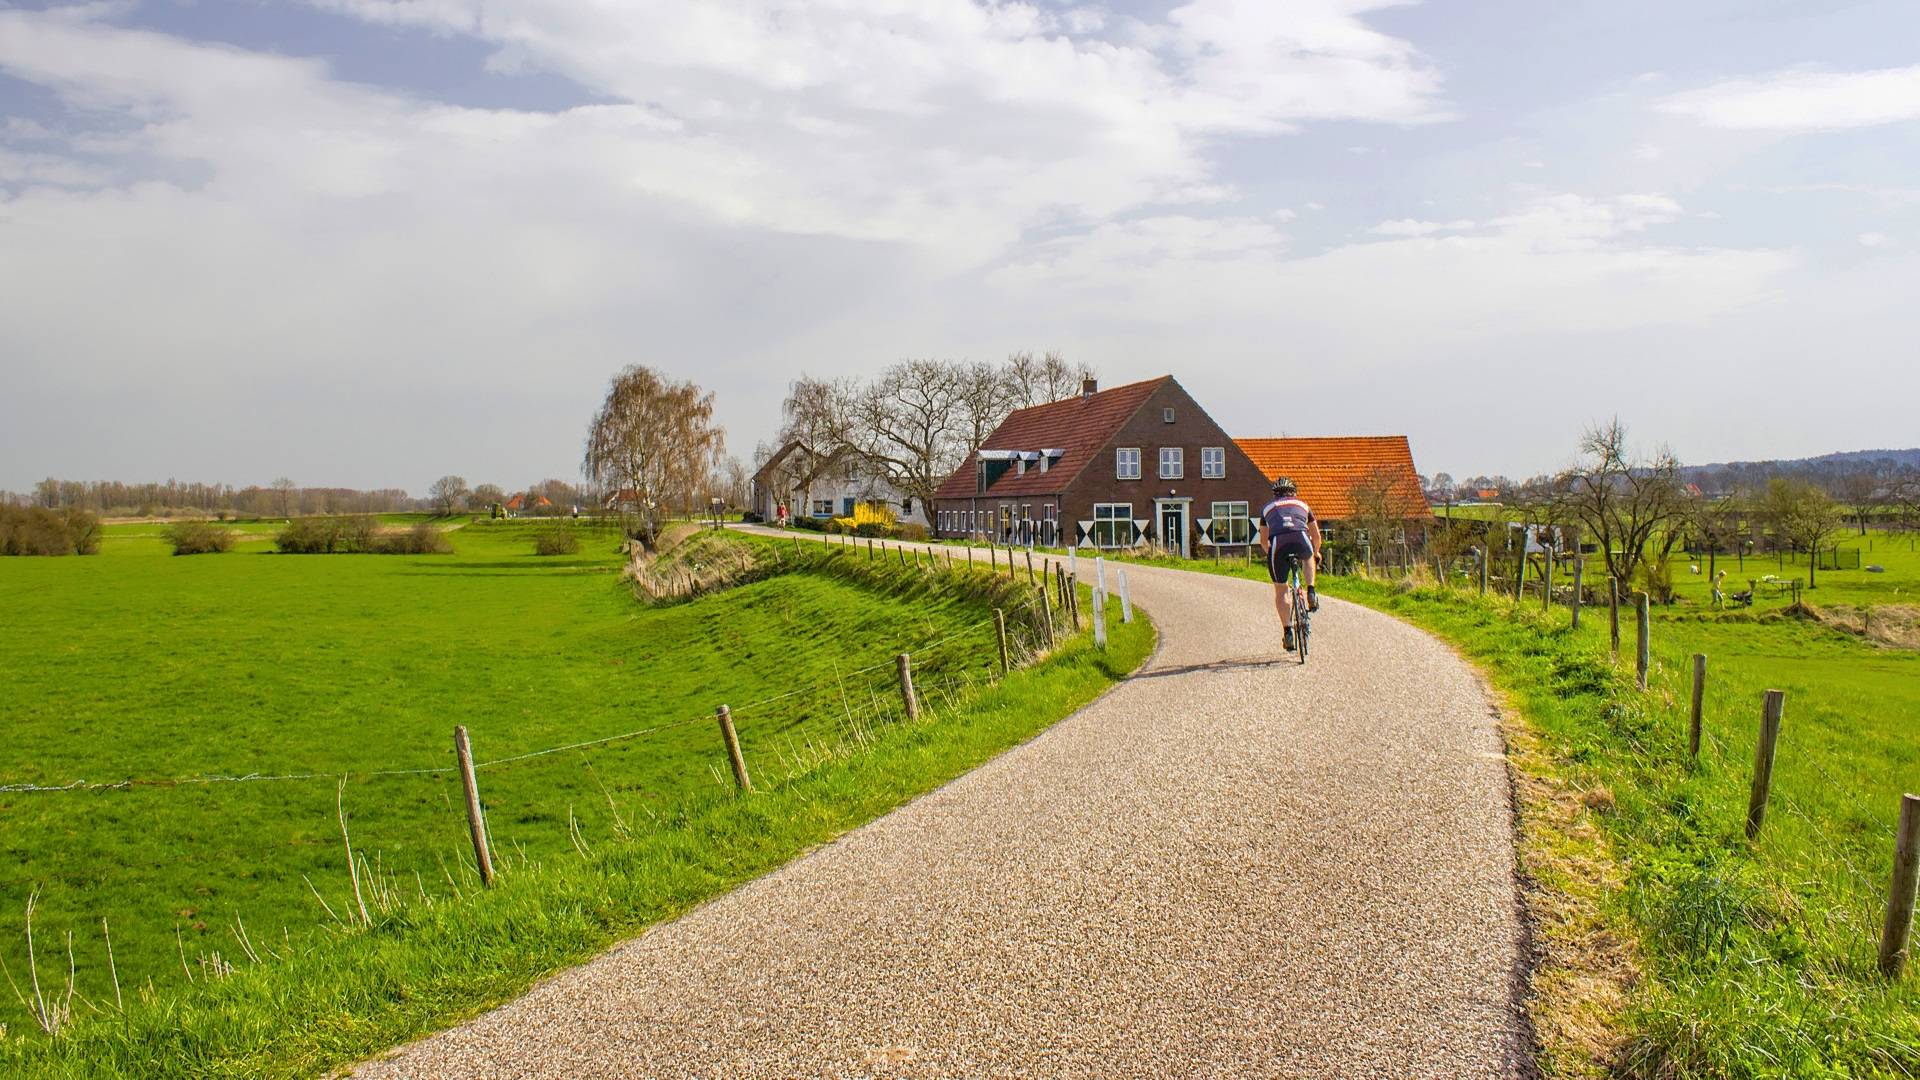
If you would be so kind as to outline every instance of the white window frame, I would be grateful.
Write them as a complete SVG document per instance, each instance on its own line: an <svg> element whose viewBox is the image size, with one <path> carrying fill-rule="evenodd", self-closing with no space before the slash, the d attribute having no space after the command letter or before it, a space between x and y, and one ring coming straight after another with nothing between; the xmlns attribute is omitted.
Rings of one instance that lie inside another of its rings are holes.
<svg viewBox="0 0 1920 1080"><path fill-rule="evenodd" d="M1225 449L1223 445L1214 447L1202 447L1201 459L1202 469L1201 475L1203 479L1221 479L1225 477Z"/></svg>
<svg viewBox="0 0 1920 1080"><path fill-rule="evenodd" d="M1234 500L1230 501L1216 501L1211 504L1211 526L1210 533L1216 545L1241 545L1253 543L1254 525L1251 515L1250 502Z"/></svg>
<svg viewBox="0 0 1920 1080"><path fill-rule="evenodd" d="M1120 480L1138 480L1142 478L1142 452L1140 447L1121 447L1116 449L1116 478Z"/></svg>
<svg viewBox="0 0 1920 1080"><path fill-rule="evenodd" d="M1131 503L1095 503L1093 508L1094 522L1089 541L1094 547L1111 550L1127 546L1122 540L1122 536L1131 541L1133 517Z"/></svg>
<svg viewBox="0 0 1920 1080"><path fill-rule="evenodd" d="M1158 478L1165 480L1184 479L1184 447L1160 447L1158 453Z"/></svg>
<svg viewBox="0 0 1920 1080"><path fill-rule="evenodd" d="M830 517L834 515L834 503L832 499L821 499L815 498L813 502L813 512L810 516L817 517Z"/></svg>

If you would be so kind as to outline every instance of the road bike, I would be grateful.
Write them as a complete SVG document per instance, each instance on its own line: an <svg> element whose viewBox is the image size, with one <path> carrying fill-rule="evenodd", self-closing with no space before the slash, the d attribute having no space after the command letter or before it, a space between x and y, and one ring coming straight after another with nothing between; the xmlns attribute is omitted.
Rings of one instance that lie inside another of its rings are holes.
<svg viewBox="0 0 1920 1080"><path fill-rule="evenodd" d="M1297 556L1287 555L1286 585L1291 594L1291 607L1293 614L1293 630L1298 662L1303 665L1307 661L1310 613L1305 592L1301 584L1300 562Z"/></svg>

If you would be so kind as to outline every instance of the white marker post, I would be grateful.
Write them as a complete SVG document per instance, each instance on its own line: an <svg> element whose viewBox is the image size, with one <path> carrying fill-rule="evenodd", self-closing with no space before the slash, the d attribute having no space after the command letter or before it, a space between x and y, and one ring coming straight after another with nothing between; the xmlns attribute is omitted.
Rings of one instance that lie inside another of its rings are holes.
<svg viewBox="0 0 1920 1080"><path fill-rule="evenodd" d="M1119 592L1122 608L1123 623L1132 623L1132 611L1127 578L1124 567L1118 567L1117 572Z"/></svg>
<svg viewBox="0 0 1920 1080"><path fill-rule="evenodd" d="M1068 549L1068 569L1070 575L1077 575L1077 545Z"/></svg>
<svg viewBox="0 0 1920 1080"><path fill-rule="evenodd" d="M1095 645L1104 651L1107 646L1107 637L1105 617L1106 596L1102 590L1096 588L1093 593L1092 619Z"/></svg>
<svg viewBox="0 0 1920 1080"><path fill-rule="evenodd" d="M1107 588L1107 583L1103 557L1096 556L1096 587L1100 592L1105 592Z"/></svg>

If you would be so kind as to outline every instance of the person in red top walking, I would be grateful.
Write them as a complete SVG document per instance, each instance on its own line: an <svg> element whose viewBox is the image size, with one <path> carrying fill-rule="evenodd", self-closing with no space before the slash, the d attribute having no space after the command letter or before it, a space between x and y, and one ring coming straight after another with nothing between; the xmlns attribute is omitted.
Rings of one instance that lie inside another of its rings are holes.
<svg viewBox="0 0 1920 1080"><path fill-rule="evenodd" d="M1315 558L1324 538L1312 508L1298 497L1296 484L1290 479L1282 476L1274 482L1272 489L1275 498L1261 511L1260 546L1266 554L1270 577L1275 587L1275 606L1284 626L1284 648L1291 652L1295 647L1293 626L1292 591L1288 585L1289 564L1297 562L1306 591L1309 611L1318 611Z"/></svg>

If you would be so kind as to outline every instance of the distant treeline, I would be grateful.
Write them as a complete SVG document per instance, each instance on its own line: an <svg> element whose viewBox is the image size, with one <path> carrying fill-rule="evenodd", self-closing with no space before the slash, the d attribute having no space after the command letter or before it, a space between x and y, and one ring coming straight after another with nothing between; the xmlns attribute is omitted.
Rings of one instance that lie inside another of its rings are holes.
<svg viewBox="0 0 1920 1080"><path fill-rule="evenodd" d="M458 476L436 481L425 498L397 488L362 490L349 488L300 486L283 477L268 486L169 481L140 483L44 479L27 492L0 491L0 506L83 511L106 517L163 517L288 518L317 515L392 513L414 511L449 513L464 511L484 512L496 503L506 505L518 495L530 514L564 514L573 506L597 505L583 489L562 480L548 479L516 491L485 483L470 490Z"/></svg>
<svg viewBox="0 0 1920 1080"><path fill-rule="evenodd" d="M0 492L0 501L11 505L88 511L107 516L190 516L289 517L307 514L400 512L419 508L423 503L400 488L365 491L346 488L301 487L283 479L265 487L176 481L140 483L46 479L27 493Z"/></svg>

